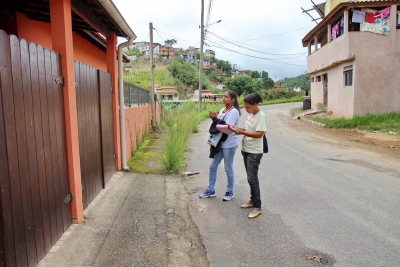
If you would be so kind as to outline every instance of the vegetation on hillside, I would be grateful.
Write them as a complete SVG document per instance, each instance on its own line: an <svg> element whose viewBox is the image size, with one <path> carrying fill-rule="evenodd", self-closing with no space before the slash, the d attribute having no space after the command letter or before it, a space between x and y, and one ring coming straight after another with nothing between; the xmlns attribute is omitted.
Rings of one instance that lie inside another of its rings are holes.
<svg viewBox="0 0 400 267"><path fill-rule="evenodd" d="M134 48L124 51L124 54L128 56L143 56L143 53L137 48Z"/></svg>
<svg viewBox="0 0 400 267"><path fill-rule="evenodd" d="M222 93L216 89L216 85L223 83L226 89L235 90L239 96L255 92L260 92L265 100L271 100L279 98L289 99L296 95L296 93L287 92L284 90L272 90L274 82L269 76L267 71L255 71L250 70L232 77L233 70L231 65L228 61L220 60L214 57L205 57L211 64L208 69L204 70L202 78L202 85L203 89L208 89L215 93ZM159 62L166 64L160 68L156 63L155 74L155 85L172 85L180 92L180 99L185 99L188 94L192 94L198 89L199 83L199 63L191 62L186 62L182 57L178 57L171 61L159 60ZM150 70L147 65L145 70L137 70L124 76L124 80L150 90ZM292 78L285 78L284 81L288 84L301 88L305 81L305 75L301 75L290 80ZM172 39L164 42L169 46L173 45L176 41ZM309 86L309 79L307 79L308 84Z"/></svg>
<svg viewBox="0 0 400 267"><path fill-rule="evenodd" d="M295 77L289 78L285 77L285 78L280 80L281 84L281 87L286 88L292 89L300 87L303 90L310 90L310 76L307 74L302 74L300 75Z"/></svg>
<svg viewBox="0 0 400 267"><path fill-rule="evenodd" d="M124 79L125 81L138 86L146 89L150 89L151 87L150 74L150 70L139 70L141 71L131 72L129 73L124 75ZM155 85L175 85L176 83L175 79L173 78L168 70L164 68L160 68L162 69L155 69L154 72L154 81Z"/></svg>

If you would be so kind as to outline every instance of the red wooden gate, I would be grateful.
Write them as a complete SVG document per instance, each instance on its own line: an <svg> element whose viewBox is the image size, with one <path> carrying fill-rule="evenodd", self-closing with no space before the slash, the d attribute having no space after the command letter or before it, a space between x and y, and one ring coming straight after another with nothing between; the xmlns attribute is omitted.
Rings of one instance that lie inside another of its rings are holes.
<svg viewBox="0 0 400 267"><path fill-rule="evenodd" d="M111 75L79 62L75 62L75 68L76 86L79 140L80 158L83 197L83 205L85 209L105 186L115 172L113 136Z"/></svg>
<svg viewBox="0 0 400 267"><path fill-rule="evenodd" d="M5 32L0 30L0 174L1 204L0 235L1 260L2 266L35 266L51 248L64 232L72 224L70 205L63 202L69 194L69 189L64 125L64 115L62 86L56 83L56 77L60 76L59 54L32 43L28 44L25 40L20 40L15 36L8 36Z"/></svg>

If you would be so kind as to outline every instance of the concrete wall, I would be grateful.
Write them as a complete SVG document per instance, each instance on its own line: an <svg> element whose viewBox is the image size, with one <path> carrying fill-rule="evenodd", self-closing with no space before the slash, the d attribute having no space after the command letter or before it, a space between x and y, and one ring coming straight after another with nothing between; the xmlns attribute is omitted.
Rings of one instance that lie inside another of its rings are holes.
<svg viewBox="0 0 400 267"><path fill-rule="evenodd" d="M341 36L322 47L307 57L307 71L308 73L325 68L334 63L349 58L350 55L348 45L348 36L349 35L345 34Z"/></svg>
<svg viewBox="0 0 400 267"><path fill-rule="evenodd" d="M363 115L367 113L382 113L387 112L400 111L400 92L399 88L400 78L396 71L400 69L400 29L396 29L395 19L396 5L392 6L390 21L391 30L388 36L367 32L348 32L327 44L307 57L307 71L314 79L314 83L311 83L311 100L312 108L316 108L316 104L323 102L323 84L316 82L316 76L328 73L328 105L327 110L332 111L334 116L341 117L352 117L355 115ZM344 86L344 67L353 65L353 86ZM355 59L350 58L354 55Z"/></svg>
<svg viewBox="0 0 400 267"><path fill-rule="evenodd" d="M18 38L24 39L28 42L32 42L50 50L53 50L52 42L51 27L50 23L40 22L41 21L30 20L25 14L17 13L17 18ZM101 70L107 73L107 62L106 53L101 50L73 31L73 50L74 59L78 61L86 64L93 67Z"/></svg>
<svg viewBox="0 0 400 267"><path fill-rule="evenodd" d="M132 156L132 152L135 151L142 140L144 135L148 133L151 128L151 121L152 117L151 112L151 104L142 106L129 108L125 108L125 124L126 146L126 159L128 159ZM160 122L160 107L157 103L156 108L157 112L156 113L156 118L157 122Z"/></svg>

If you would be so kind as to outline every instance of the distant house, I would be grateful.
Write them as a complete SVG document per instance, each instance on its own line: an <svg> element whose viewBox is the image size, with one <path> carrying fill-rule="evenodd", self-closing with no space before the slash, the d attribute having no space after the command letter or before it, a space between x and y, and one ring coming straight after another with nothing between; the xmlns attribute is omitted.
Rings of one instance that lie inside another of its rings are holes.
<svg viewBox="0 0 400 267"><path fill-rule="evenodd" d="M123 49L126 50L136 48L141 52L144 54L142 55L149 56L150 54L150 43L148 42L134 42L134 43ZM154 45L153 46L154 48Z"/></svg>
<svg viewBox="0 0 400 267"><path fill-rule="evenodd" d="M400 1L363 1L359 0L347 1L330 0L326 1L324 17L302 40L303 46L308 47L307 72L311 77L311 106L317 108L324 108L332 112L337 117L352 117L356 115L363 115L369 113L378 113L400 111L400 76L395 74L400 62L400 23L399 19Z"/></svg>
<svg viewBox="0 0 400 267"><path fill-rule="evenodd" d="M161 56L163 58L168 59L172 59L176 58L175 51L174 53L174 48L161 45L159 45L154 48L154 56Z"/></svg>
<svg viewBox="0 0 400 267"><path fill-rule="evenodd" d="M215 87L220 90L221 90L221 91L225 89L225 85L221 84L220 84Z"/></svg>
<svg viewBox="0 0 400 267"><path fill-rule="evenodd" d="M279 81L275 82L274 83L274 88L281 88L281 82Z"/></svg>
<svg viewBox="0 0 400 267"><path fill-rule="evenodd" d="M156 92L158 101L174 101L179 100L179 93L175 88L174 86L158 86L155 88Z"/></svg>
<svg viewBox="0 0 400 267"><path fill-rule="evenodd" d="M179 53L181 58L182 58L187 62L195 62L197 61L197 57L193 54L193 55L186 52L181 52Z"/></svg>
<svg viewBox="0 0 400 267"><path fill-rule="evenodd" d="M215 57L215 51L208 49L206 49L205 52L205 56L211 57Z"/></svg>

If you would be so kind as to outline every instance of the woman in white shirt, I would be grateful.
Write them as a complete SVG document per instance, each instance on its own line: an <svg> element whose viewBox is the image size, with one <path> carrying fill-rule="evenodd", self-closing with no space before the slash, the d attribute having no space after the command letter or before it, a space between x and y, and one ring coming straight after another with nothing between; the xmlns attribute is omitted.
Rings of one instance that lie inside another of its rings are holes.
<svg viewBox="0 0 400 267"><path fill-rule="evenodd" d="M209 178L209 183L207 189L198 196L202 198L216 197L215 189L215 185L217 177L217 170L220 163L224 158L225 173L226 172L228 181L225 195L223 198L224 201L230 201L234 196L234 176L233 161L236 150L238 146L238 142L236 134L232 132L228 136L226 140L222 142L221 149L213 158L210 165ZM220 110L218 114L216 112L210 111L210 117L213 121L216 118L223 119L227 124L231 125L238 126L240 114L240 108L237 99L237 95L235 91L229 90L224 93L223 100L225 107Z"/></svg>

